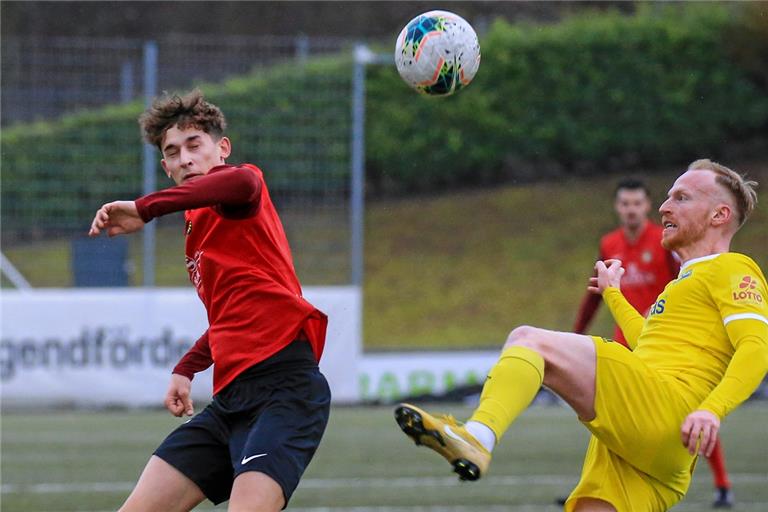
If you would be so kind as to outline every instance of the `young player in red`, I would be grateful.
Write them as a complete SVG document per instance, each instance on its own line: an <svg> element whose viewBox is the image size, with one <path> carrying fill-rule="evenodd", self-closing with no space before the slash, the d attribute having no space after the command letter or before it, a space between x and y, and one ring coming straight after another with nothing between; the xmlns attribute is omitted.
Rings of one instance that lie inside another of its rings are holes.
<svg viewBox="0 0 768 512"><path fill-rule="evenodd" d="M146 140L161 149L163 169L176 186L130 201L117 201L105 204L96 213L89 234L96 237L104 230L111 236L136 232L152 219L172 212L185 211L186 265L191 280L207 310L209 327L174 369L164 405L176 416L194 414L190 394L193 374L214 365L212 404L171 433L154 453L121 511L161 512L190 511L206 498L217 504L229 499L229 511L277 511L284 508L315 452L327 424L330 402L329 386L317 367L325 343L326 316L303 298L282 224L272 203L262 171L252 164L229 165L224 161L231 154L231 142L224 136L225 120L219 108L205 101L198 90L185 95L160 97L139 119Z"/></svg>
<svg viewBox="0 0 768 512"><path fill-rule="evenodd" d="M663 228L648 219L651 208L650 192L645 184L637 179L629 178L618 182L614 196L614 207L621 226L601 237L598 260L603 261L615 259L621 260L626 271L621 281L621 293L636 310L645 316L667 283L677 276L680 265L674 253L665 249L661 244ZM730 508L734 502L719 438L711 455L707 460L712 471L716 492L714 508ZM579 334L586 333L602 301L602 296L588 291L582 300L572 332ZM627 342L620 328L616 324L613 339L627 346Z"/></svg>

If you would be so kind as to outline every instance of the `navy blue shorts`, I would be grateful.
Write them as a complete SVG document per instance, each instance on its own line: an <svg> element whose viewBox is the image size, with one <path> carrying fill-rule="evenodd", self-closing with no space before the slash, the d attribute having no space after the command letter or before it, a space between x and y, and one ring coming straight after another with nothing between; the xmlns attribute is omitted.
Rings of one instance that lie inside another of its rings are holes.
<svg viewBox="0 0 768 512"><path fill-rule="evenodd" d="M191 479L213 503L218 504L229 499L234 479L243 472L254 471L265 473L281 486L287 504L301 477L317 449L327 424L330 406L330 391L326 380L319 370L309 343L305 341L295 341L270 358L246 370L214 397L212 403L186 423L174 430L163 442L154 453Z"/></svg>

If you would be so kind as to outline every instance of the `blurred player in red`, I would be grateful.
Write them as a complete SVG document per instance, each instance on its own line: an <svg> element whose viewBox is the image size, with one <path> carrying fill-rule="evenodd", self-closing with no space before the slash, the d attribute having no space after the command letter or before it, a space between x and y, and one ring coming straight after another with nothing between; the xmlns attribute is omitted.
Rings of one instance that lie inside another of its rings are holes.
<svg viewBox="0 0 768 512"><path fill-rule="evenodd" d="M680 264L675 254L665 249L661 243L663 228L648 219L651 208L650 192L645 184L638 179L628 178L618 182L615 191L614 207L621 226L601 237L598 260L603 261L613 259L621 260L626 271L621 282L621 293L636 310L645 316L668 282L677 276ZM731 508L733 501L731 486L725 466L721 445L719 439L714 450L707 460L713 473L716 498L713 504L714 508ZM602 301L602 296L588 291L582 300L573 329L573 333L582 334L586 333ZM613 339L628 346L620 328L616 324Z"/></svg>
<svg viewBox="0 0 768 512"><path fill-rule="evenodd" d="M139 119L146 140L160 149L162 168L177 185L130 201L115 201L104 205L96 212L89 235L97 236L104 230L111 236L136 232L153 219L174 212L185 211L185 261L189 277L207 311L209 327L173 370L164 405L176 416L192 415L191 381L195 373L214 365L212 404L168 435L149 460L132 493L119 512L187 512L207 498L216 504L229 500L229 511L277 512L285 507L321 440L329 417L330 390L317 365L324 347L327 317L303 298L285 232L270 197L262 171L252 164L228 165L225 160L231 155L231 142L224 134L227 122L218 107L205 101L198 90L185 95L159 97Z"/></svg>

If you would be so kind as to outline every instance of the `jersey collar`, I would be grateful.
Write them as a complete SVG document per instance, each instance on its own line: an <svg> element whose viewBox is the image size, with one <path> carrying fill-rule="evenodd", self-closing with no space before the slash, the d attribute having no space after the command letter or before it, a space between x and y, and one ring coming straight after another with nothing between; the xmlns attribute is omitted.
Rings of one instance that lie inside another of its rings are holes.
<svg viewBox="0 0 768 512"><path fill-rule="evenodd" d="M681 267L678 275L681 275L683 271L693 264L714 259L722 253L716 253L714 254L708 255L691 259L685 262Z"/></svg>

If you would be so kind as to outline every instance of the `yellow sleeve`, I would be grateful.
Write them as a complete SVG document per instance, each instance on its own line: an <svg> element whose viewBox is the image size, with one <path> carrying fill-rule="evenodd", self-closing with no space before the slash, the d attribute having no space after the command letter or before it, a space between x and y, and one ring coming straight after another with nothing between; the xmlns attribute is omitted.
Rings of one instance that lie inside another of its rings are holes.
<svg viewBox="0 0 768 512"><path fill-rule="evenodd" d="M628 302L618 288L610 287L604 290L602 295L604 301L608 307L615 321L621 329L630 348L632 351L636 346L639 337L646 319L631 305Z"/></svg>
<svg viewBox="0 0 768 512"><path fill-rule="evenodd" d="M715 414L722 418L750 396L762 381L768 370L768 307L765 302L768 297L768 289L764 275L754 261L743 255L729 253L721 256L718 262L720 266L711 285L711 294L720 312L729 339L735 350L721 381L704 400L699 407Z"/></svg>
<svg viewBox="0 0 768 512"><path fill-rule="evenodd" d="M732 358L721 381L700 405L698 409L704 409L716 414L719 418L723 418L751 395L760 384L768 371L768 322L763 318L747 318L730 322L725 326L730 338L736 349Z"/></svg>

